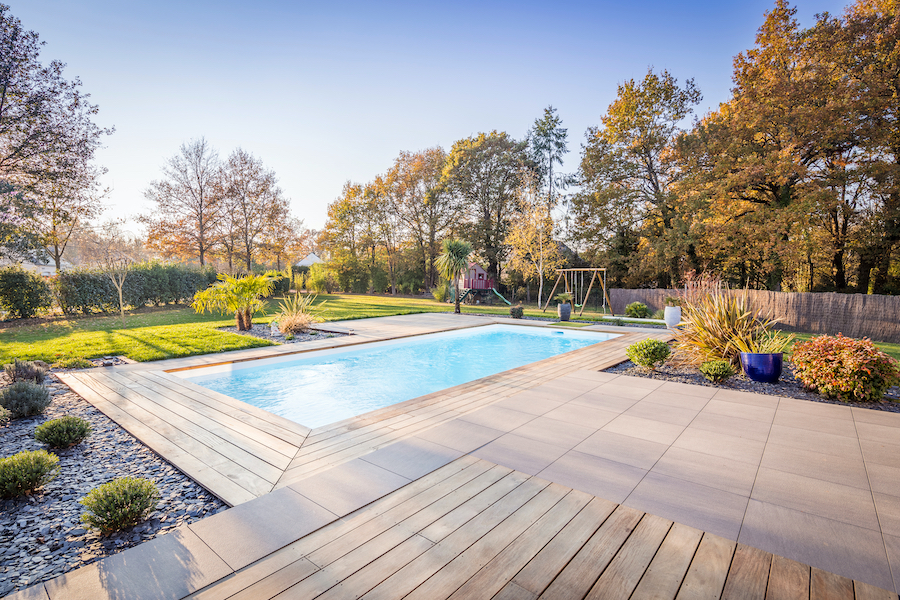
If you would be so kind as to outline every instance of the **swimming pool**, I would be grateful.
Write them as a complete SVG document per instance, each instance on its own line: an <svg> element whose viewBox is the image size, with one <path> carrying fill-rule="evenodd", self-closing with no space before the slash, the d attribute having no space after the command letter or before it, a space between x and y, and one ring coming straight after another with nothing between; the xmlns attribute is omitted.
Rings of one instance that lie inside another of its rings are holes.
<svg viewBox="0 0 900 600"><path fill-rule="evenodd" d="M613 334L497 324L381 342L305 353L300 356L287 356L236 363L174 373L192 382L313 428L461 384L613 338Z"/></svg>

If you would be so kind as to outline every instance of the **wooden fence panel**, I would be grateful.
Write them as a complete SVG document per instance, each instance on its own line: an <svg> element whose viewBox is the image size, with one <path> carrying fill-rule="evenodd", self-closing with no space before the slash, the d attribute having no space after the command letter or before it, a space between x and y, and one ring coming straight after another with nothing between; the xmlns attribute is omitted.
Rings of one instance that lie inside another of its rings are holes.
<svg viewBox="0 0 900 600"><path fill-rule="evenodd" d="M780 328L787 331L834 334L840 333L855 338L868 337L874 340L900 343L900 296L826 293L801 293L752 290L731 290L732 294L747 295L750 306L761 309L764 314L770 314L778 320ZM653 311L664 308L664 297L674 295L676 291L669 289L610 289L610 297L613 309L616 315L624 314L626 304L637 301L644 303Z"/></svg>

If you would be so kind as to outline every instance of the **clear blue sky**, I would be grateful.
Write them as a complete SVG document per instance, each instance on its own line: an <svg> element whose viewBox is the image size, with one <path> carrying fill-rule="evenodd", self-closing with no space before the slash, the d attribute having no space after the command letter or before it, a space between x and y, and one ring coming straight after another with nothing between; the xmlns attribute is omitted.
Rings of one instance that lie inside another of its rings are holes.
<svg viewBox="0 0 900 600"><path fill-rule="evenodd" d="M448 150L455 140L495 128L521 138L548 104L555 106L569 131L568 171L575 171L586 127L597 124L615 95L617 83L644 76L648 67L667 69L681 81L693 77L703 93L701 115L729 97L733 56L752 45L770 1L720 1L468 2L245 2L219 1L7 0L25 28L37 31L46 42L41 59L67 62L66 77L78 76L100 109L98 124L117 128L96 157L109 171L103 183L112 188L105 217L124 217L151 210L142 193L181 143L204 135L224 158L238 145L256 155L275 171L296 215L312 227L324 226L327 204L337 197L345 180L363 182L388 169L399 152L440 145ZM800 24L809 26L818 12L842 13L845 2L834 0L798 0Z"/></svg>

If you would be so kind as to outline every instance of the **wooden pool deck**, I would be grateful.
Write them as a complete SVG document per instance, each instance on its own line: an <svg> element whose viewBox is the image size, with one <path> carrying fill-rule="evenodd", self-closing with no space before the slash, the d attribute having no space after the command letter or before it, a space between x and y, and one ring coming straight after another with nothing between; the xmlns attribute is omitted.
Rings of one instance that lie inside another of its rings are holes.
<svg viewBox="0 0 900 600"><path fill-rule="evenodd" d="M91 371L65 377L72 388L234 508L19 593L14 599L201 598L815 598L898 599L900 566L900 415L602 373L597 370L624 360L624 347L646 336L666 338L666 332L612 328L628 336L324 427L311 430L188 383L170 371L223 361L221 355ZM492 318L416 315L343 323L357 335L313 343L319 347L493 322ZM238 360L296 351L283 346L230 354Z"/></svg>

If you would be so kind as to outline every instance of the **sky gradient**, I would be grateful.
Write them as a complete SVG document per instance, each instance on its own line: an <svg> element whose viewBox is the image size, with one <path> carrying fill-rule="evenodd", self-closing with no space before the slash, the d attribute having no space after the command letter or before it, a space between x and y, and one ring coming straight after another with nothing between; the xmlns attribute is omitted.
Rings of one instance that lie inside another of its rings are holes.
<svg viewBox="0 0 900 600"><path fill-rule="evenodd" d="M670 72L681 82L692 77L704 96L697 113L701 116L730 97L733 56L754 45L756 32L773 1L504 2L175 2L168 0L142 4L108 0L9 0L12 13L46 42L40 57L67 62L66 78L80 78L100 110L96 123L117 128L97 154L97 162L109 170L102 183L111 189L104 218L132 217L152 209L143 192L182 143L204 135L223 159L237 146L249 151L274 170L295 214L310 227L323 227L328 203L338 196L345 181L365 182L388 169L399 152L441 145L448 150L456 140L495 128L521 139L548 104L556 107L570 138L565 170L575 171L586 127L599 124L621 81L642 78L649 67ZM847 2L828 0L796 1L801 26L811 25L817 12L841 13Z"/></svg>

